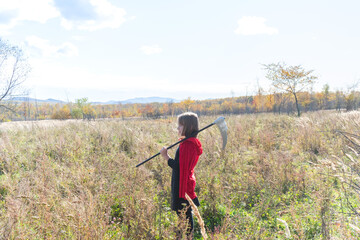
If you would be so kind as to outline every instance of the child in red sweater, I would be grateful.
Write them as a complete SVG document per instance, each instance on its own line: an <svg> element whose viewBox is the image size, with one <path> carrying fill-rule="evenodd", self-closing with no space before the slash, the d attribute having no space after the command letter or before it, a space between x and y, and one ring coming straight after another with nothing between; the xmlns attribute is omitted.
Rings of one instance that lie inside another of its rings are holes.
<svg viewBox="0 0 360 240"><path fill-rule="evenodd" d="M198 117L195 113L187 112L178 116L178 133L181 138L191 137L182 142L176 152L174 159L170 158L165 147L160 150L160 153L164 159L168 161L168 165L172 168L171 191L171 209L175 211L179 215L181 210L185 207L188 207L186 214L189 224L188 235L192 234L193 228L193 221L192 210L188 202L185 197L186 192L197 206L201 205L194 191L196 183L196 179L194 173L194 169L198 161L199 157L202 153L202 149L200 141L197 138L197 133L199 129L199 122Z"/></svg>

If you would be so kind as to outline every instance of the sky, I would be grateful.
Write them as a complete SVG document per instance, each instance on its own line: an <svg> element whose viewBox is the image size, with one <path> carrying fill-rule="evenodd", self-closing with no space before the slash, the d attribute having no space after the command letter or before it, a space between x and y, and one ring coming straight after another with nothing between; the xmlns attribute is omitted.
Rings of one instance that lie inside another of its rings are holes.
<svg viewBox="0 0 360 240"><path fill-rule="evenodd" d="M131 0L0 0L0 38L22 48L32 69L24 85L29 89L30 96L40 99L53 98L68 101L86 97L91 101L122 100L139 97L167 97L179 100L187 98L198 99L220 98L255 94L258 86L268 92L271 83L265 76L264 64L276 63L280 62L289 65L301 65L306 70L313 70L318 79L312 90L319 91L328 83L331 91L345 90L360 79L360 13L360 2L355 0L336 1L332 0L228 0L224 1L206 0L161 1Z"/></svg>

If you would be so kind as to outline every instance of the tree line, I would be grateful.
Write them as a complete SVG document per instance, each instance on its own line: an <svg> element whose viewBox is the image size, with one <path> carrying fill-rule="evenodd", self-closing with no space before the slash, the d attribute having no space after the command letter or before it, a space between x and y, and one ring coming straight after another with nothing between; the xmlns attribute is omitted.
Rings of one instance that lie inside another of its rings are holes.
<svg viewBox="0 0 360 240"><path fill-rule="evenodd" d="M8 111L0 108L0 121L27 120L62 119L84 119L91 120L97 118L132 118L136 117L147 118L159 118L165 116L175 116L185 111L191 111L200 115L239 114L267 113L282 114L293 114L297 115L299 111L303 112L323 110L329 110L346 111L357 110L360 106L360 92L355 90L340 91L329 91L329 85L325 85L322 91L318 92L314 92L306 91L297 93L297 103L292 93L282 92L265 93L260 87L255 95L206 100L193 100L189 98L179 102L154 103L144 104L91 104L87 98L78 99L74 102L53 104L49 103L22 102L17 104L13 111Z"/></svg>

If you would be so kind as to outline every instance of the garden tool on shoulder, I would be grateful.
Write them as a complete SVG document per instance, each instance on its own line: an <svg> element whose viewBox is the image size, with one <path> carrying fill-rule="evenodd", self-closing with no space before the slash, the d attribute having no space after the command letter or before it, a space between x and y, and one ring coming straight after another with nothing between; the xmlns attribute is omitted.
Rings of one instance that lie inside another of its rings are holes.
<svg viewBox="0 0 360 240"><path fill-rule="evenodd" d="M224 150L227 143L227 133L228 129L224 117L220 116L214 122L199 130L193 134L194 136L198 133L214 125L217 125L220 131L222 138L223 142L222 143L222 149ZM160 153L160 152L147 159L135 166L137 167L141 166L143 164L161 154ZM169 149L186 140L189 138L193 137L193 136L189 136L189 137L183 139L175 143L168 147L166 148Z"/></svg>

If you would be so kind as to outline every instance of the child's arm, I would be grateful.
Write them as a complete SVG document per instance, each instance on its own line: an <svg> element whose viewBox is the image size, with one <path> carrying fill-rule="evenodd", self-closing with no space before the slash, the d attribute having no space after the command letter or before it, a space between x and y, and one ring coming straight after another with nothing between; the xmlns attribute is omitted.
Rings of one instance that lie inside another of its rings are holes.
<svg viewBox="0 0 360 240"><path fill-rule="evenodd" d="M163 147L160 151L161 156L165 159L163 160L169 160L170 158L167 151L167 148Z"/></svg>
<svg viewBox="0 0 360 240"><path fill-rule="evenodd" d="M169 167L179 169L179 162L174 160L175 159L169 158L168 161L168 166L171 166Z"/></svg>
<svg viewBox="0 0 360 240"><path fill-rule="evenodd" d="M167 160L168 161L168 165L172 168L176 168L176 165L177 163L178 166L178 162L176 163L176 161L174 159L170 158L167 152L167 148L163 147L160 151L161 156L165 159L163 160ZM177 165L177 169L178 167Z"/></svg>

